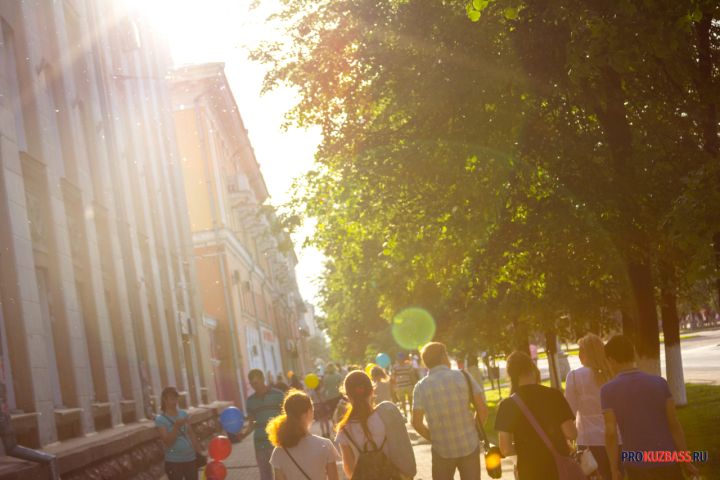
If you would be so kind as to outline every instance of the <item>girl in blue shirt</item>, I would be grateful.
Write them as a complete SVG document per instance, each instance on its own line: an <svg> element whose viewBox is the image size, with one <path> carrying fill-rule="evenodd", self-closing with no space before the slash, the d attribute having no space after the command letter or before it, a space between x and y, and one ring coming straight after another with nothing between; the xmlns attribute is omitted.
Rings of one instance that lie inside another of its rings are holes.
<svg viewBox="0 0 720 480"><path fill-rule="evenodd" d="M166 387L161 394L161 414L155 417L155 424L158 429L160 437L165 447L165 471L169 480L198 480L198 469L196 465L196 458L198 453L202 452L202 448L193 430L188 424L188 412L178 409L178 401L179 395L175 387Z"/></svg>

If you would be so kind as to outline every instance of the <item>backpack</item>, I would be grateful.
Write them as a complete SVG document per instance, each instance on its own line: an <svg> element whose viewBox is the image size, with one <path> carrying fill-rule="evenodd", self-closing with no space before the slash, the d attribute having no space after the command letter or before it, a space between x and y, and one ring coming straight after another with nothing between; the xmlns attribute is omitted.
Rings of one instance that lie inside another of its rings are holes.
<svg viewBox="0 0 720 480"><path fill-rule="evenodd" d="M372 449L364 448L361 449L352 437L349 427L342 430L344 430L348 438L358 452L358 457L351 480L401 480L401 476L398 470L382 451L388 437L386 437L379 448L370 437L364 446L371 445Z"/></svg>

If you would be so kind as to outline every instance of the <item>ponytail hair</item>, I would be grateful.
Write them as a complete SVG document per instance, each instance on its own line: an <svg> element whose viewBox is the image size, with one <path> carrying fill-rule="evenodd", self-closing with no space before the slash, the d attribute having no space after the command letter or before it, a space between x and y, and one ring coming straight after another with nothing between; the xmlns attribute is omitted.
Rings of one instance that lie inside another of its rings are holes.
<svg viewBox="0 0 720 480"><path fill-rule="evenodd" d="M603 342L597 335L590 333L580 339L578 342L579 349L582 353L583 365L591 369L593 373L593 377L597 385L601 386L610 380L611 376L610 366L605 355Z"/></svg>
<svg viewBox="0 0 720 480"><path fill-rule="evenodd" d="M311 400L307 394L298 390L291 389L285 397L283 404L282 414L270 420L266 428L269 439L273 446L277 447L290 448L295 447L307 433L307 427L302 418L304 414L313 409L313 405Z"/></svg>
<svg viewBox="0 0 720 480"><path fill-rule="evenodd" d="M349 373L345 379L343 389L348 399L350 404L346 413L335 429L339 432L351 421L355 421L359 422L365 433L367 438L372 438L369 431L367 424L368 419L374 410L373 399L373 395L374 391L372 382L369 376L364 372L360 370L356 370Z"/></svg>

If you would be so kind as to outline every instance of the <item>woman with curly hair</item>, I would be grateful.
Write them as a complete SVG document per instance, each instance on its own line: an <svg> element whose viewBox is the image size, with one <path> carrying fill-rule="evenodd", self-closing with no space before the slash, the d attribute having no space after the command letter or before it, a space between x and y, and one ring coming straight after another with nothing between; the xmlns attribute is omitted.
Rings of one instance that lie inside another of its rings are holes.
<svg viewBox="0 0 720 480"><path fill-rule="evenodd" d="M336 462L340 457L332 442L328 439L311 434L309 430L314 420L314 410L312 401L306 393L296 390L290 390L284 400L282 414L269 422L266 430L270 441L275 448L270 459L270 463L273 467L275 480L338 480L339 476Z"/></svg>

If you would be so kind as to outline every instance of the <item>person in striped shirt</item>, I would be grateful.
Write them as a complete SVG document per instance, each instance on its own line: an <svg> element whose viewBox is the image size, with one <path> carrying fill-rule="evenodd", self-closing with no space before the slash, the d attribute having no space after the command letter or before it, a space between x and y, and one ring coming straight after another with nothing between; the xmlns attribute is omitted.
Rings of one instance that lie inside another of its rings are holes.
<svg viewBox="0 0 720 480"><path fill-rule="evenodd" d="M416 371L411 364L407 355L404 351L397 354L397 362L392 366L391 382L396 400L406 418L412 410L412 395L414 387L418 380L418 376Z"/></svg>

